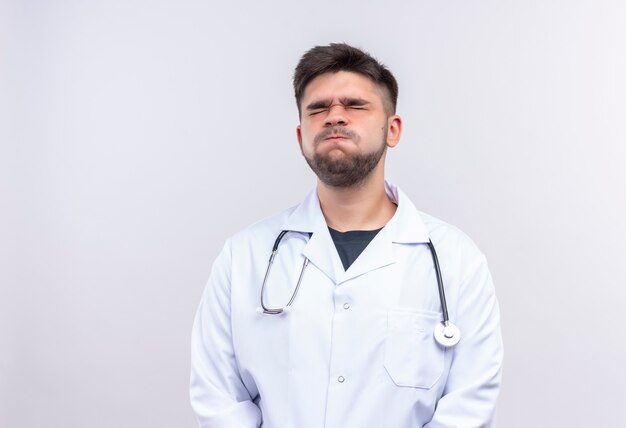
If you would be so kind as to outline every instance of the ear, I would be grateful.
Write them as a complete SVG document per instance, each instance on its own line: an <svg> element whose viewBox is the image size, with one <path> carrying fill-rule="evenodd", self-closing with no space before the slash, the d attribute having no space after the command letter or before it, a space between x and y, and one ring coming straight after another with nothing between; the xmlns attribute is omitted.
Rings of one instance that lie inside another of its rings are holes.
<svg viewBox="0 0 626 428"><path fill-rule="evenodd" d="M300 150L303 155L302 142L301 127L299 124L296 129L297 139Z"/></svg>
<svg viewBox="0 0 626 428"><path fill-rule="evenodd" d="M399 143L402 131L402 118L398 115L393 115L388 118L387 123L387 136L386 143L388 147L393 148Z"/></svg>

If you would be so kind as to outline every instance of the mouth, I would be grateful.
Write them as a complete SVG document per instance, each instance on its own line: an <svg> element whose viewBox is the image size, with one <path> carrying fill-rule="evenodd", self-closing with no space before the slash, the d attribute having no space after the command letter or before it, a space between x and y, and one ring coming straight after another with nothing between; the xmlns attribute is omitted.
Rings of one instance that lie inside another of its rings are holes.
<svg viewBox="0 0 626 428"><path fill-rule="evenodd" d="M348 129L341 127L335 126L337 127L328 128L323 130L316 135L314 139L314 143L317 144L324 142L338 144L344 144L344 142L351 141L358 144L359 137L356 133Z"/></svg>
<svg viewBox="0 0 626 428"><path fill-rule="evenodd" d="M328 137L323 140L328 140L332 141L337 140L349 139L350 138L342 135L332 135Z"/></svg>

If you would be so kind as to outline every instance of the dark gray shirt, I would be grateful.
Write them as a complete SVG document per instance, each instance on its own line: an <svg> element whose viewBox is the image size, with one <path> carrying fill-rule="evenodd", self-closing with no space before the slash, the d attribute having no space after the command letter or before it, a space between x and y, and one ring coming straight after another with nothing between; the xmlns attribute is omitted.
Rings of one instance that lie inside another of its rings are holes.
<svg viewBox="0 0 626 428"><path fill-rule="evenodd" d="M363 251L371 241L382 228L370 231L356 230L354 231L340 232L329 227L329 231L345 270L347 270Z"/></svg>

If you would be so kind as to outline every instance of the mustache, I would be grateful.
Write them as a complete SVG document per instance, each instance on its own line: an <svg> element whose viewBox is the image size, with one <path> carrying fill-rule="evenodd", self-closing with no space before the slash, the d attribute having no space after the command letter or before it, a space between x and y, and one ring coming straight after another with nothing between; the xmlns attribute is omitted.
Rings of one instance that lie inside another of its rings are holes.
<svg viewBox="0 0 626 428"><path fill-rule="evenodd" d="M316 135L314 139L314 143L316 144L332 136L339 136L356 141L359 139L358 134L350 130L343 128L344 127L333 126L333 127L325 129Z"/></svg>

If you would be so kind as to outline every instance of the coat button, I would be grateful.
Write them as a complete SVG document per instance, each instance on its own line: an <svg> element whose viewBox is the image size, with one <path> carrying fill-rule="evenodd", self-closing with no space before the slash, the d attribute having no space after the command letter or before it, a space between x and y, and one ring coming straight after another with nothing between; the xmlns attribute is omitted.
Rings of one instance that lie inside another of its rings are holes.
<svg viewBox="0 0 626 428"><path fill-rule="evenodd" d="M346 379L342 376L339 376L337 380L338 380L339 383L343 383L345 380Z"/></svg>
<svg viewBox="0 0 626 428"><path fill-rule="evenodd" d="M344 303L343 306L344 309L347 310L351 307L349 303Z"/></svg>

